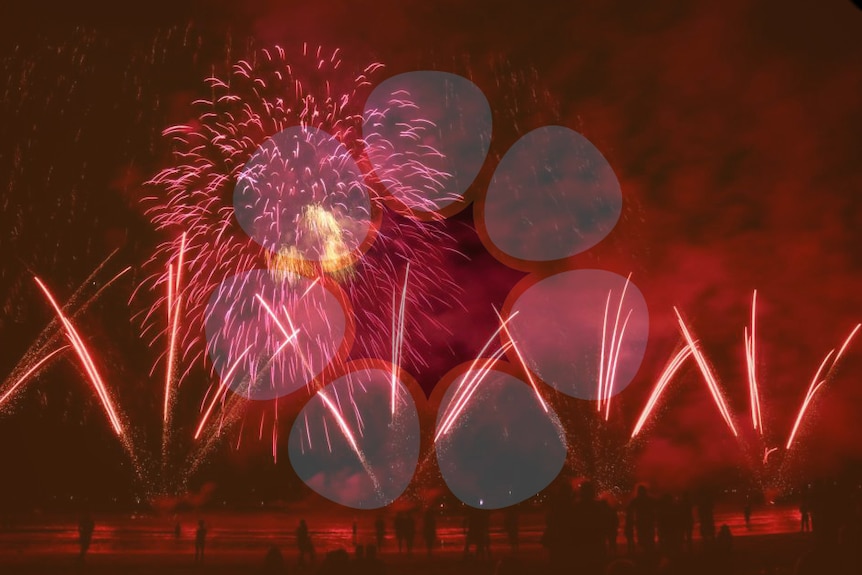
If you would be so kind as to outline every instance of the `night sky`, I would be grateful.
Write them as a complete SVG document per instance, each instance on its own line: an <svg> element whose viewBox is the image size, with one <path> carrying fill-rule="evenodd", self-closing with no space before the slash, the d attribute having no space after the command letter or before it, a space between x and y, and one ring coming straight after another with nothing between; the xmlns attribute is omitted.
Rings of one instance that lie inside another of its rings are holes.
<svg viewBox="0 0 862 575"><path fill-rule="evenodd" d="M144 182L172 161L163 128L193 117L191 101L208 93L202 80L263 46L312 44L341 49L344 60L358 66L375 60L386 64L384 75L433 68L467 75L486 93L496 121L489 157L468 195L481 196L501 156L523 133L555 123L581 132L603 153L618 177L624 198L621 220L604 242L564 263L567 268L599 268L631 276L649 305L650 331L644 361L630 387L617 398L620 426L629 431L658 374L681 341L672 306L679 307L695 330L740 423L748 422L743 339L753 288L758 290L760 374L768 446L783 445L818 362L862 320L862 106L862 12L847 0L750 3L740 0L708 6L673 0L649 3L599 2L386 2L203 2L178 8L177 3L152 3L122 10L17 11L4 19L0 63L0 373L8 374L53 316L31 276L39 275L63 301L116 248L103 279L129 265L133 268L77 320L117 398L146 443L159 423L160 388L148 375L158 353L139 332L141 302L128 302L160 237L143 212ZM68 495L129 497L138 492L129 463L71 355L48 368L0 412L0 455L4 500L40 504ZM634 477L673 487L744 466L746 456L729 434L696 370L690 367L675 381L631 461ZM487 253L472 228L471 206L449 224L464 257L452 257L449 272L464 289L455 303L434 313L454 335L436 334L422 351L432 364L414 375L427 393L449 369L475 356L496 322L492 309L525 274L508 268ZM832 473L862 461L862 342L857 341L815 404L794 465L804 474ZM255 499L246 490L284 498L297 484L285 456L273 465L268 442L254 439L237 452L226 443L212 453L191 483L193 490L212 482L231 500ZM207 371L192 370L179 413L195 417Z"/></svg>

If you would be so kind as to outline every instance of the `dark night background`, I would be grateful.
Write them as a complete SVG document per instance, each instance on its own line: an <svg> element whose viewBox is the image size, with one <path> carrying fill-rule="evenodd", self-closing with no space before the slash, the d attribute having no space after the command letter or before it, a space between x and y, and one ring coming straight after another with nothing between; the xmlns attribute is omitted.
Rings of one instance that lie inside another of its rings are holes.
<svg viewBox="0 0 862 575"><path fill-rule="evenodd" d="M651 317L650 342L638 376L618 400L627 430L679 338L671 306L684 310L714 365L740 423L748 416L741 330L747 323L752 288L758 288L762 394L770 445L782 445L817 364L862 318L862 169L862 14L850 1L751 2L737 0L710 5L673 0L652 3L610 2L385 2L158 2L109 9L4 7L0 61L0 373L8 374L52 315L31 277L42 276L63 301L115 247L114 269L141 265L159 239L138 205L142 182L171 161L163 128L191 117L191 101L206 91L202 79L259 46L308 44L342 48L345 59L358 65L376 59L388 65L386 75L415 69L471 70L494 110L495 133L490 156L472 191L483 191L499 158L520 134L556 122L581 132L599 148L616 171L624 195L622 220L604 242L569 262L575 267L605 269L632 277L646 297ZM126 456L112 436L92 392L73 362L64 359L43 372L0 416L0 484L5 502L48 506L54 497L128 498L137 493ZM739 465L742 458L694 370L689 368L675 384L633 462L634 476L659 482L697 480ZM158 425L160 390L147 376L156 354L140 336L127 299L141 277L137 269L112 288L78 320L124 410L141 429ZM474 259L451 268L472 316L441 310L440 319L454 331L453 354L435 352L438 364L416 376L428 392L447 370L477 353L495 320L488 303L500 304L521 274L499 264L460 226L461 249ZM830 386L818 398L813 423L804 430L801 469L808 474L835 472L862 461L862 354L857 340ZM212 456L192 483L216 482L224 498L239 501L288 496L297 485L285 456L273 465L267 440L234 453L227 445ZM500 89L494 80L508 71L524 72L529 81ZM456 219L469 224L470 207Z"/></svg>

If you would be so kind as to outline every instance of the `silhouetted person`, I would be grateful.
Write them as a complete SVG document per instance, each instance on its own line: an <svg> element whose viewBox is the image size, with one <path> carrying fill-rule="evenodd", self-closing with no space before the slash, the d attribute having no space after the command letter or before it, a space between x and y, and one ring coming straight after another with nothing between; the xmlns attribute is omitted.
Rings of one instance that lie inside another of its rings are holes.
<svg viewBox="0 0 862 575"><path fill-rule="evenodd" d="M637 545L643 552L652 552L655 548L656 524L656 505L654 500L648 494L645 486L638 486L637 495L629 504L627 509L626 526L636 538Z"/></svg>
<svg viewBox="0 0 862 575"><path fill-rule="evenodd" d="M689 553L692 549L693 543L694 524L693 507L690 495L686 492L684 492L677 505L678 518L681 528L684 547Z"/></svg>
<svg viewBox="0 0 862 575"><path fill-rule="evenodd" d="M315 552L305 519L301 519L296 531L296 542L299 553L299 564L304 566L306 554L313 564L315 557Z"/></svg>
<svg viewBox="0 0 862 575"><path fill-rule="evenodd" d="M715 536L714 504L712 498L708 491L704 490L701 494L698 501L698 517L700 528L700 533L703 540L706 545L710 545L714 541Z"/></svg>
<svg viewBox="0 0 862 575"><path fill-rule="evenodd" d="M801 523L801 532L811 532L810 511L810 495L807 489L801 499L799 508Z"/></svg>
<svg viewBox="0 0 862 575"><path fill-rule="evenodd" d="M523 563L518 558L509 556L511 557L505 557L498 562L495 568L494 575L522 575L528 572L527 571Z"/></svg>
<svg viewBox="0 0 862 575"><path fill-rule="evenodd" d="M572 547L571 541L574 537L573 512L573 500L571 488L567 483L560 483L552 493L548 503L548 512L546 518L546 528L542 538L542 543L548 552L552 572L560 572L571 569Z"/></svg>
<svg viewBox="0 0 862 575"><path fill-rule="evenodd" d="M181 538L181 525L178 521L175 525L174 532L175 539L178 540Z"/></svg>
<svg viewBox="0 0 862 575"><path fill-rule="evenodd" d="M476 557L480 559L490 556L490 544L489 540L490 536L490 525L489 516L486 512L476 509L469 509L465 520L466 524L466 532L464 552L465 556L469 555L471 546L475 546L476 553Z"/></svg>
<svg viewBox="0 0 862 575"><path fill-rule="evenodd" d="M715 551L713 567L722 573L729 573L733 572L732 566L733 537L728 525L723 524L719 530L718 534L715 540Z"/></svg>
<svg viewBox="0 0 862 575"><path fill-rule="evenodd" d="M607 550L610 554L616 554L617 550L617 537L619 529L619 517L616 511L607 500L600 500L600 504L602 515L601 529L604 537Z"/></svg>
<svg viewBox="0 0 862 575"><path fill-rule="evenodd" d="M476 514L476 542L477 558L481 559L490 558L491 554L490 547L490 513L486 511L480 510Z"/></svg>
<svg viewBox="0 0 862 575"><path fill-rule="evenodd" d="M730 554L732 551L732 534L727 524L723 524L719 530L716 540L716 549L722 554Z"/></svg>
<svg viewBox="0 0 862 575"><path fill-rule="evenodd" d="M397 512L394 521L394 528L395 536L397 544L398 552L401 553L403 549L404 540L405 536L405 514L402 512Z"/></svg>
<svg viewBox="0 0 862 575"><path fill-rule="evenodd" d="M271 546L265 555L264 564L264 573L267 575L281 574L285 572L285 562L282 554L280 550L277 546Z"/></svg>
<svg viewBox="0 0 862 575"><path fill-rule="evenodd" d="M377 557L377 547L370 545L366 547L365 559L360 569L360 573L363 575L384 575L386 571L384 563Z"/></svg>
<svg viewBox="0 0 862 575"><path fill-rule="evenodd" d="M586 482L581 485L579 501L574 505L573 514L574 537L572 542L577 559L579 568L578 572L588 575L598 575L605 560L605 532L602 527L606 517L606 513L601 504L596 498L595 487L591 482Z"/></svg>
<svg viewBox="0 0 862 575"><path fill-rule="evenodd" d="M350 561L349 554L343 548L327 552L317 573L319 575L343 575L349 572L350 566Z"/></svg>
<svg viewBox="0 0 862 575"><path fill-rule="evenodd" d="M202 562L204 558L204 553L207 533L207 529L203 520L200 519L198 525L195 538L195 562Z"/></svg>
<svg viewBox="0 0 862 575"><path fill-rule="evenodd" d="M437 542L437 531L435 510L429 507L425 512L423 519L423 537L428 555L430 556Z"/></svg>
<svg viewBox="0 0 862 575"><path fill-rule="evenodd" d="M385 521L382 515L378 515L375 522L375 532L377 547L377 549L382 549L385 537Z"/></svg>
<svg viewBox="0 0 862 575"><path fill-rule="evenodd" d="M404 516L403 523L404 536L406 548L408 555L412 554L412 552L415 540L416 529L415 520L411 512L409 512Z"/></svg>
<svg viewBox="0 0 862 575"><path fill-rule="evenodd" d="M657 507L657 527L659 547L663 554L667 556L674 556L678 554L682 547L684 538L683 531L684 527L679 507L671 495L665 494L659 501Z"/></svg>
<svg viewBox="0 0 862 575"><path fill-rule="evenodd" d="M744 508L744 518L745 524L747 529L751 529L752 504L750 497L746 499L746 502Z"/></svg>
<svg viewBox="0 0 862 575"><path fill-rule="evenodd" d="M815 546L819 549L830 549L837 545L840 534L848 515L847 503L842 496L841 487L837 482L829 486L823 480L817 480L811 495L811 525Z"/></svg>
<svg viewBox="0 0 862 575"><path fill-rule="evenodd" d="M631 560L625 559L616 559L607 566L605 573L607 575L634 575L638 573L637 566Z"/></svg>
<svg viewBox="0 0 862 575"><path fill-rule="evenodd" d="M78 528L80 552L79 557L79 561L84 561L92 540L93 533L95 528L95 522L89 514L84 514L79 521Z"/></svg>
<svg viewBox="0 0 862 575"><path fill-rule="evenodd" d="M356 546L358 541L357 538L357 534L358 528L356 520L354 520L352 524L352 543L355 547Z"/></svg>
<svg viewBox="0 0 862 575"><path fill-rule="evenodd" d="M514 506L509 508L505 511L504 518L504 528L510 548L514 552L518 552L519 542L519 519L517 510Z"/></svg>

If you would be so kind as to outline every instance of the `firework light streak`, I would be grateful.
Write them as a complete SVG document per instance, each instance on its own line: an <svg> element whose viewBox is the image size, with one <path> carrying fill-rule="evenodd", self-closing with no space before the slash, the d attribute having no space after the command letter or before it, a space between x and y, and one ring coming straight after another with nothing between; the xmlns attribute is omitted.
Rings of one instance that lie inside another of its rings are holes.
<svg viewBox="0 0 862 575"><path fill-rule="evenodd" d="M801 424L806 414L815 395L831 377L839 360L862 325L858 323L845 340L837 355L834 349L830 350L821 363L811 382L801 407L799 410L792 429L785 447L789 451L794 444ZM826 374L821 380L820 376L830 359L832 359L829 369L826 370Z"/></svg>
<svg viewBox="0 0 862 575"><path fill-rule="evenodd" d="M627 326L633 310L630 309L626 316L619 334L619 339L616 343L616 346L613 355L612 363L609 365L610 376L606 386L605 409L605 420L609 420L611 400L614 394L613 389L614 383L616 379L616 374L622 341Z"/></svg>
<svg viewBox="0 0 862 575"><path fill-rule="evenodd" d="M53 344L62 332L57 329L58 319L54 318L49 322L3 382L4 386L14 380L13 388L19 389L37 372L32 368L36 363L42 361L45 350ZM106 259L102 261L75 291L64 307L68 318L74 319L88 308L104 291L132 268L128 266L111 278L92 295L87 298L78 308L71 312L67 309L74 307L85 292L85 288L91 284L95 284L94 279L118 250L114 250ZM11 399L14 395L11 389L4 393L0 406Z"/></svg>
<svg viewBox="0 0 862 575"><path fill-rule="evenodd" d="M697 345L685 323L678 309L674 306L674 310L677 316L680 328L704 378L707 384L711 394L718 408L728 427L736 438L738 433L734 425L728 408L726 402L707 362Z"/></svg>
<svg viewBox="0 0 862 575"><path fill-rule="evenodd" d="M373 484L376 491L380 493L380 485L372 469L368 463L363 452L357 443L355 438L340 410L329 398L323 390L319 390L317 394L321 399L332 414L336 421L345 438L358 458ZM329 437L327 431L327 440L329 444ZM331 450L331 442L330 444L330 452Z"/></svg>
<svg viewBox="0 0 862 575"><path fill-rule="evenodd" d="M208 407L202 417L194 436L195 440L199 439L205 425L216 403L225 396L229 388L229 383L235 370L251 348L249 345L237 358L231 366L222 381L221 388L216 391Z"/></svg>
<svg viewBox="0 0 862 575"><path fill-rule="evenodd" d="M395 305L396 305L395 293L393 293L392 358L391 393L391 415L394 421L396 409L396 400L398 379L397 374L400 367L401 355L404 339L404 328L405 306L410 266L408 261L406 266L404 284L402 289L400 305L396 313Z"/></svg>
<svg viewBox="0 0 862 575"><path fill-rule="evenodd" d="M666 366L654 388L641 414L631 435L632 439L639 434L645 423L656 407L658 400L673 377L678 371L684 362L692 353L692 349L687 346L679 351Z"/></svg>
<svg viewBox="0 0 862 575"><path fill-rule="evenodd" d="M64 345L45 356L41 359L15 382L0 398L0 408L11 397L19 386L26 381L33 375L53 357L63 351L64 351L70 347L68 345Z"/></svg>
<svg viewBox="0 0 862 575"><path fill-rule="evenodd" d="M627 276L618 304L616 315L607 354L606 354L608 319L608 314L612 292L609 290L604 313L602 334L601 353L599 371L597 410L600 414L604 407L606 422L609 418L611 400L613 396L613 389L616 377L616 372L622 340L630 317L633 310L630 309L624 321L621 330L619 324L624 300L632 273Z"/></svg>
<svg viewBox="0 0 862 575"><path fill-rule="evenodd" d="M750 408L753 428L761 433L762 437L764 432L762 420L759 389L756 374L756 305L757 291L754 290L752 298L750 334L747 328L744 331L745 352L749 389Z"/></svg>
<svg viewBox="0 0 862 575"><path fill-rule="evenodd" d="M491 369L492 365L506 353L512 346L511 342L506 342L501 348L496 351L488 358L484 362L481 368L473 373L472 377L464 383L460 384L455 396L447 408L446 416L436 437L435 442L449 431L456 422L467 406L470 400ZM455 407L451 407L451 403L455 403Z"/></svg>
<svg viewBox="0 0 862 575"><path fill-rule="evenodd" d="M79 357L102 403L104 409L117 436L124 437L124 431L104 383L101 378L89 352L72 324L65 316L61 308L45 285L39 278L35 277L36 282L44 293L64 327L68 338Z"/></svg>
<svg viewBox="0 0 862 575"><path fill-rule="evenodd" d="M484 377L485 373L490 370L490 365L505 353L513 345L510 340L494 353L483 365L482 369L474 373L473 377L468 380L465 378L459 385L453 398L448 405L442 421L434 440L435 444L448 431L460 415L469 400ZM512 314L494 331L470 366L468 373L473 373L481 358L496 337L518 313L517 311Z"/></svg>
<svg viewBox="0 0 862 575"><path fill-rule="evenodd" d="M173 264L169 264L168 269L167 296L166 305L167 309L169 336L167 354L167 363L165 375L164 403L163 410L164 436L167 442L170 407L172 395L171 390L174 377L175 367L176 341L179 324L179 315L182 304L182 298L180 294L181 282L181 274L186 242L186 234L182 233L175 275L173 271Z"/></svg>
<svg viewBox="0 0 862 575"><path fill-rule="evenodd" d="M295 342L300 331L294 327L286 308L282 307L291 330L290 334L273 310L271 306L261 294L257 293L255 297L284 336L285 340L276 349L267 362L271 362L288 344L294 343L294 347L300 355L307 369L311 369ZM199 438L216 403L223 399L227 393L232 376L242 360L251 348L250 344L237 358L230 367L223 380L221 389L215 394L200 421L194 437ZM316 283L316 281L301 295L300 301ZM254 382L250 382L248 388L249 394Z"/></svg>
<svg viewBox="0 0 862 575"><path fill-rule="evenodd" d="M517 357L531 385L540 404L545 412L549 414L549 409L540 392L539 391L538 386L532 374L511 333L499 312L495 308L494 310L503 327L505 333L509 343L511 344L511 348L515 351Z"/></svg>

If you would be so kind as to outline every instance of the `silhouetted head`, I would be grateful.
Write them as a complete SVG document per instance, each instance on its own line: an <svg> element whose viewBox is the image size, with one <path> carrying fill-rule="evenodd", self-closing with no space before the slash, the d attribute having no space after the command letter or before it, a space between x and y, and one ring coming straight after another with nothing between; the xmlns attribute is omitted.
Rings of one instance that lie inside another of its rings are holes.
<svg viewBox="0 0 862 575"><path fill-rule="evenodd" d="M374 559L376 556L376 546L374 545L368 545L366 548L366 557L369 559Z"/></svg>
<svg viewBox="0 0 862 575"><path fill-rule="evenodd" d="M633 575L637 572L635 564L631 561L627 559L617 559L608 564L605 571L606 575Z"/></svg>
<svg viewBox="0 0 862 575"><path fill-rule="evenodd" d="M595 499L596 494L596 490L594 485L591 481L586 481L581 485L580 490L580 496L582 501L591 501Z"/></svg>
<svg viewBox="0 0 862 575"><path fill-rule="evenodd" d="M503 557L497 564L493 575L520 575L526 572L521 562L517 557Z"/></svg>
<svg viewBox="0 0 862 575"><path fill-rule="evenodd" d="M639 485L637 491L637 496L639 497L643 497L647 496L647 491L645 486L643 485Z"/></svg>
<svg viewBox="0 0 862 575"><path fill-rule="evenodd" d="M204 520L202 519L200 519L198 523L199 527L204 527Z"/></svg>

